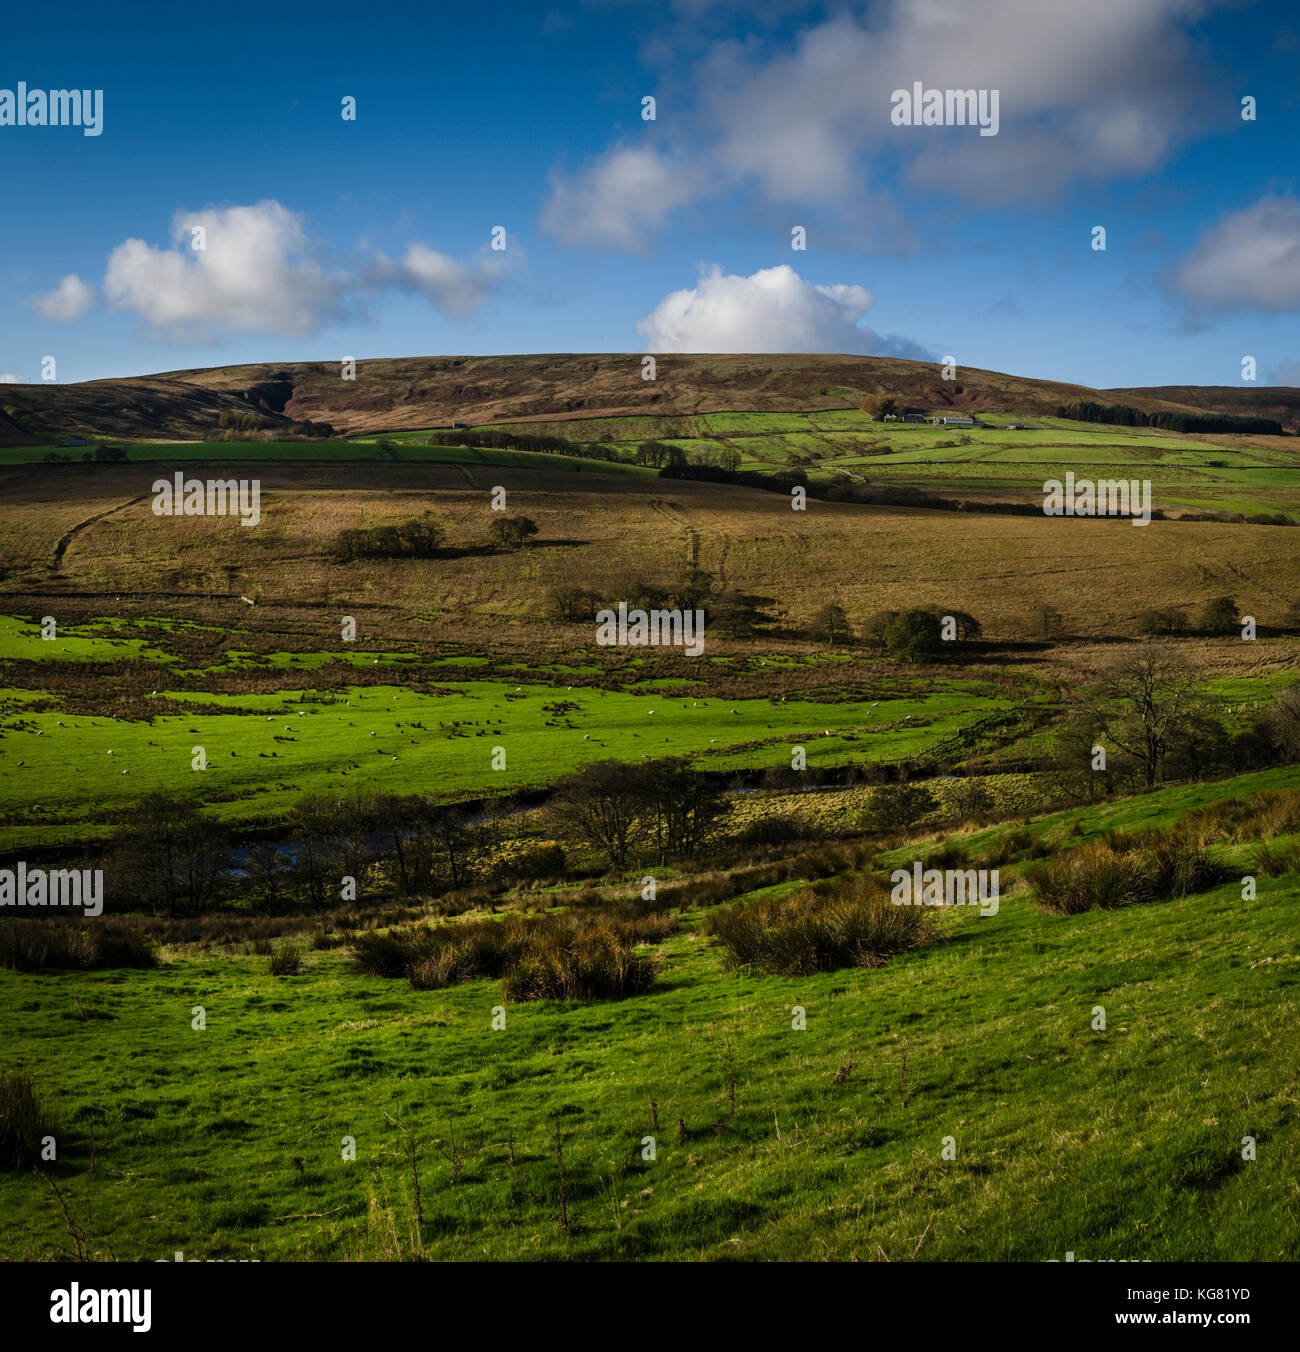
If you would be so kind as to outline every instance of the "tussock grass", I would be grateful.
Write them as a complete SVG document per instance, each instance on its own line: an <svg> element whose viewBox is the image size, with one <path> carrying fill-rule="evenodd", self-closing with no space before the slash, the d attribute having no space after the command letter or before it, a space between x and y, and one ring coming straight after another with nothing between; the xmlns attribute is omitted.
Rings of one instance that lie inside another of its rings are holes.
<svg viewBox="0 0 1300 1352"><path fill-rule="evenodd" d="M22 1071L0 1070L0 1169L14 1170L24 1168L39 1159L41 1138L55 1133L54 1118L36 1091L30 1075Z"/></svg>
<svg viewBox="0 0 1300 1352"><path fill-rule="evenodd" d="M1264 876L1273 877L1300 871L1300 844L1279 845L1269 841L1261 841L1254 849L1252 859L1255 872Z"/></svg>
<svg viewBox="0 0 1300 1352"><path fill-rule="evenodd" d="M110 968L145 968L158 966L157 949L137 924L103 918L91 924L74 927L62 919L23 919L0 921L0 967L18 971L34 971L47 969L86 970Z"/></svg>
<svg viewBox="0 0 1300 1352"><path fill-rule="evenodd" d="M1042 909L1056 915L1072 915L1095 909L1109 909L1190 895L1210 889L1233 876L1233 870L1209 850L1196 832L1184 830L1172 833L1148 832L1137 835L1112 834L1033 864L1024 873Z"/></svg>
<svg viewBox="0 0 1300 1352"><path fill-rule="evenodd" d="M613 924L552 929L527 948L506 971L502 983L503 996L510 1001L615 999L643 993L653 986L659 963L656 955L639 952L635 942Z"/></svg>
<svg viewBox="0 0 1300 1352"><path fill-rule="evenodd" d="M406 978L415 990L441 989L481 977L501 978L505 997L512 1000L612 998L648 990L657 970L657 960L636 951L640 945L659 942L677 929L677 916L662 911L621 914L615 907L606 909L526 918L519 915L439 925L416 926L357 935L351 944L356 965L369 975Z"/></svg>
<svg viewBox="0 0 1300 1352"><path fill-rule="evenodd" d="M269 974L275 976L286 976L299 975L304 967L301 950L291 942L284 942L277 946L270 955L267 969Z"/></svg>
<svg viewBox="0 0 1300 1352"><path fill-rule="evenodd" d="M1300 832L1300 790L1259 790L1247 799L1231 798L1220 799L1188 815L1184 820L1185 826L1199 830L1206 838L1237 842L1255 839L1264 839Z"/></svg>
<svg viewBox="0 0 1300 1352"><path fill-rule="evenodd" d="M893 905L887 892L871 878L859 877L806 888L779 898L764 898L736 905L711 916L706 927L723 945L728 967L791 977L847 967L880 967L891 957L934 939L934 930L921 908Z"/></svg>

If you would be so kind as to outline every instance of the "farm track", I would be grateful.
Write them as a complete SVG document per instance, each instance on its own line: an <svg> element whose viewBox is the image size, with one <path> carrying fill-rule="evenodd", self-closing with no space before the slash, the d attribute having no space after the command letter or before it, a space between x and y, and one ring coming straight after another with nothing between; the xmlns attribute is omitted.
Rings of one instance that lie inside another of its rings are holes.
<svg viewBox="0 0 1300 1352"><path fill-rule="evenodd" d="M694 526L681 508L657 498L650 501L650 507L659 515L681 529L686 536L688 565L693 569L701 569L701 541L705 533ZM730 543L728 536L723 531L708 531L707 536L716 538L718 554L715 568L718 585L725 590L727 582L726 564Z"/></svg>
<svg viewBox="0 0 1300 1352"><path fill-rule="evenodd" d="M69 529L56 544L53 556L48 570L52 574L58 574L61 570L63 558L74 537L81 531L115 512L145 500L151 495L147 493L137 496L124 503L119 504L86 518Z"/></svg>
<svg viewBox="0 0 1300 1352"><path fill-rule="evenodd" d="M699 534L681 509L658 498L652 498L649 503L651 509L685 534L687 561L692 568L698 567L699 553Z"/></svg>

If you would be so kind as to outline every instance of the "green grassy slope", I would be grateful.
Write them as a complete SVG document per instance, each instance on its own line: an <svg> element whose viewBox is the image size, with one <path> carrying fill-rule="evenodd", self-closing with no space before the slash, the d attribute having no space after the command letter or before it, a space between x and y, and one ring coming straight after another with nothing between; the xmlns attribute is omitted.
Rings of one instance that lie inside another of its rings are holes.
<svg viewBox="0 0 1300 1352"><path fill-rule="evenodd" d="M309 952L302 977L270 978L261 959L183 952L159 972L22 975L0 970L0 1032L9 1062L31 1069L64 1118L59 1162L48 1170L96 1251L135 1257L337 1258L415 1254L441 1258L799 1258L1043 1260L1047 1258L1276 1260L1293 1257L1300 1239L1295 1168L1300 1132L1296 1088L1299 878L1262 879L1258 900L1243 908L1236 883L1184 900L1065 919L1043 916L1024 891L1004 896L999 914L945 913L946 941L878 968L783 980L728 974L696 925L666 943L661 987L626 1004L512 1006L501 1032L489 1027L500 987L487 980L428 994L354 973L339 952ZM67 1247L59 1204L39 1178L7 1179L0 1256L43 1257ZM415 1225L411 1178L396 1117L417 1144L424 1226ZM568 1231L559 1225L555 1122L563 1142ZM1199 791L1164 790L1170 815L1190 805ZM791 1029L791 1006L806 1009L806 1031ZM1242 1137L1256 1138L1258 1159L1242 1160ZM658 1158L642 1161L642 1138L654 1135ZM206 1008L206 1031L191 1029L193 1006ZM341 1159L343 1137L355 1137L356 1161ZM728 1107L729 1055L735 1078L735 1114ZM1105 1007L1106 1031L1093 1030L1096 1006Z"/></svg>

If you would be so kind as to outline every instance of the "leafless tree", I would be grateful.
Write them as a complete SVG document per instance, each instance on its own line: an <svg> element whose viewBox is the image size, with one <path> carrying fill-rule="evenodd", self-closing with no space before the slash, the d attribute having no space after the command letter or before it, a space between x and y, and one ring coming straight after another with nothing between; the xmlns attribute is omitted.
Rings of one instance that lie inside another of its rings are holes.
<svg viewBox="0 0 1300 1352"><path fill-rule="evenodd" d="M1098 681L1078 697L1093 720L1113 745L1135 759L1148 788L1155 785L1179 724L1194 712L1198 703L1196 671L1180 653L1165 644L1147 643L1121 655L1100 672Z"/></svg>

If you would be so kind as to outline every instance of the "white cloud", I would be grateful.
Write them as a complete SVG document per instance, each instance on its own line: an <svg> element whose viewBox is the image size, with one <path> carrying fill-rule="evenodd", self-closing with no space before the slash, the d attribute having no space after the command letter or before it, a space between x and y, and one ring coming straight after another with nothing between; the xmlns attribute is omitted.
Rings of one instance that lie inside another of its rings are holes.
<svg viewBox="0 0 1300 1352"><path fill-rule="evenodd" d="M1195 249L1173 267L1166 279L1169 285L1195 304L1219 310L1286 311L1300 309L1300 200L1285 196L1269 196L1250 208L1231 214L1202 236Z"/></svg>
<svg viewBox="0 0 1300 1352"><path fill-rule="evenodd" d="M33 298L32 305L43 318L58 322L74 321L84 316L95 304L95 288L83 281L75 274L66 274L56 288Z"/></svg>
<svg viewBox="0 0 1300 1352"><path fill-rule="evenodd" d="M483 250L472 262L466 263L419 243L412 243L398 262L378 254L370 271L371 284L389 286L423 295L435 308L452 318L465 319L477 310L506 269L506 253Z"/></svg>
<svg viewBox="0 0 1300 1352"><path fill-rule="evenodd" d="M694 192L694 170L688 165L676 162L652 148L628 148L618 144L591 161L570 178L552 170L550 177L551 194L541 214L541 229L569 244L639 251L645 248L648 237L673 209L690 199Z"/></svg>
<svg viewBox="0 0 1300 1352"><path fill-rule="evenodd" d="M1203 124L1213 100L1190 35L1191 24L1216 0L1096 0L1088 5L1062 6L1035 0L881 0L804 27L791 42L776 47L766 38L716 42L683 78L664 52L665 78L682 110L655 126L656 150L615 145L571 180L553 173L542 224L567 242L642 250L669 210L699 198L752 187L764 201L833 211L862 223L867 234L881 235L879 218L896 209L869 180L873 159L884 156L912 186L937 195L976 201L1036 201L1074 181L1146 174ZM999 135L983 137L966 127L896 127L891 122L891 93L918 80L927 88L999 91Z"/></svg>
<svg viewBox="0 0 1300 1352"><path fill-rule="evenodd" d="M135 312L145 323L181 338L203 337L216 332L270 333L291 336L309 335L362 306L367 294L385 288L420 294L445 315L461 320L475 311L506 269L505 256L485 250L465 263L418 242L409 245L399 260L376 253L349 271L328 268L309 236L302 217L271 199L254 204L176 213L172 223L173 247L160 249L134 237L116 246L109 255L103 289L110 306ZM202 230L202 248L194 248L195 230Z"/></svg>
<svg viewBox="0 0 1300 1352"><path fill-rule="evenodd" d="M177 213L172 222L173 248L159 249L133 237L114 248L108 259L103 292L112 307L133 310L150 325L173 331L267 332L298 337L316 331L338 312L345 281L327 273L309 240L300 216L271 199L254 204ZM193 248L194 230L205 231L204 249Z"/></svg>
<svg viewBox="0 0 1300 1352"><path fill-rule="evenodd" d="M20 377L11 373L0 374L0 384L22 384L27 383Z"/></svg>
<svg viewBox="0 0 1300 1352"><path fill-rule="evenodd" d="M812 285L785 264L743 276L724 274L716 265L705 269L695 287L670 293L637 326L650 351L685 353L788 352L883 353L921 357L929 355L908 340L883 337L858 323L874 305L874 297L860 285Z"/></svg>

